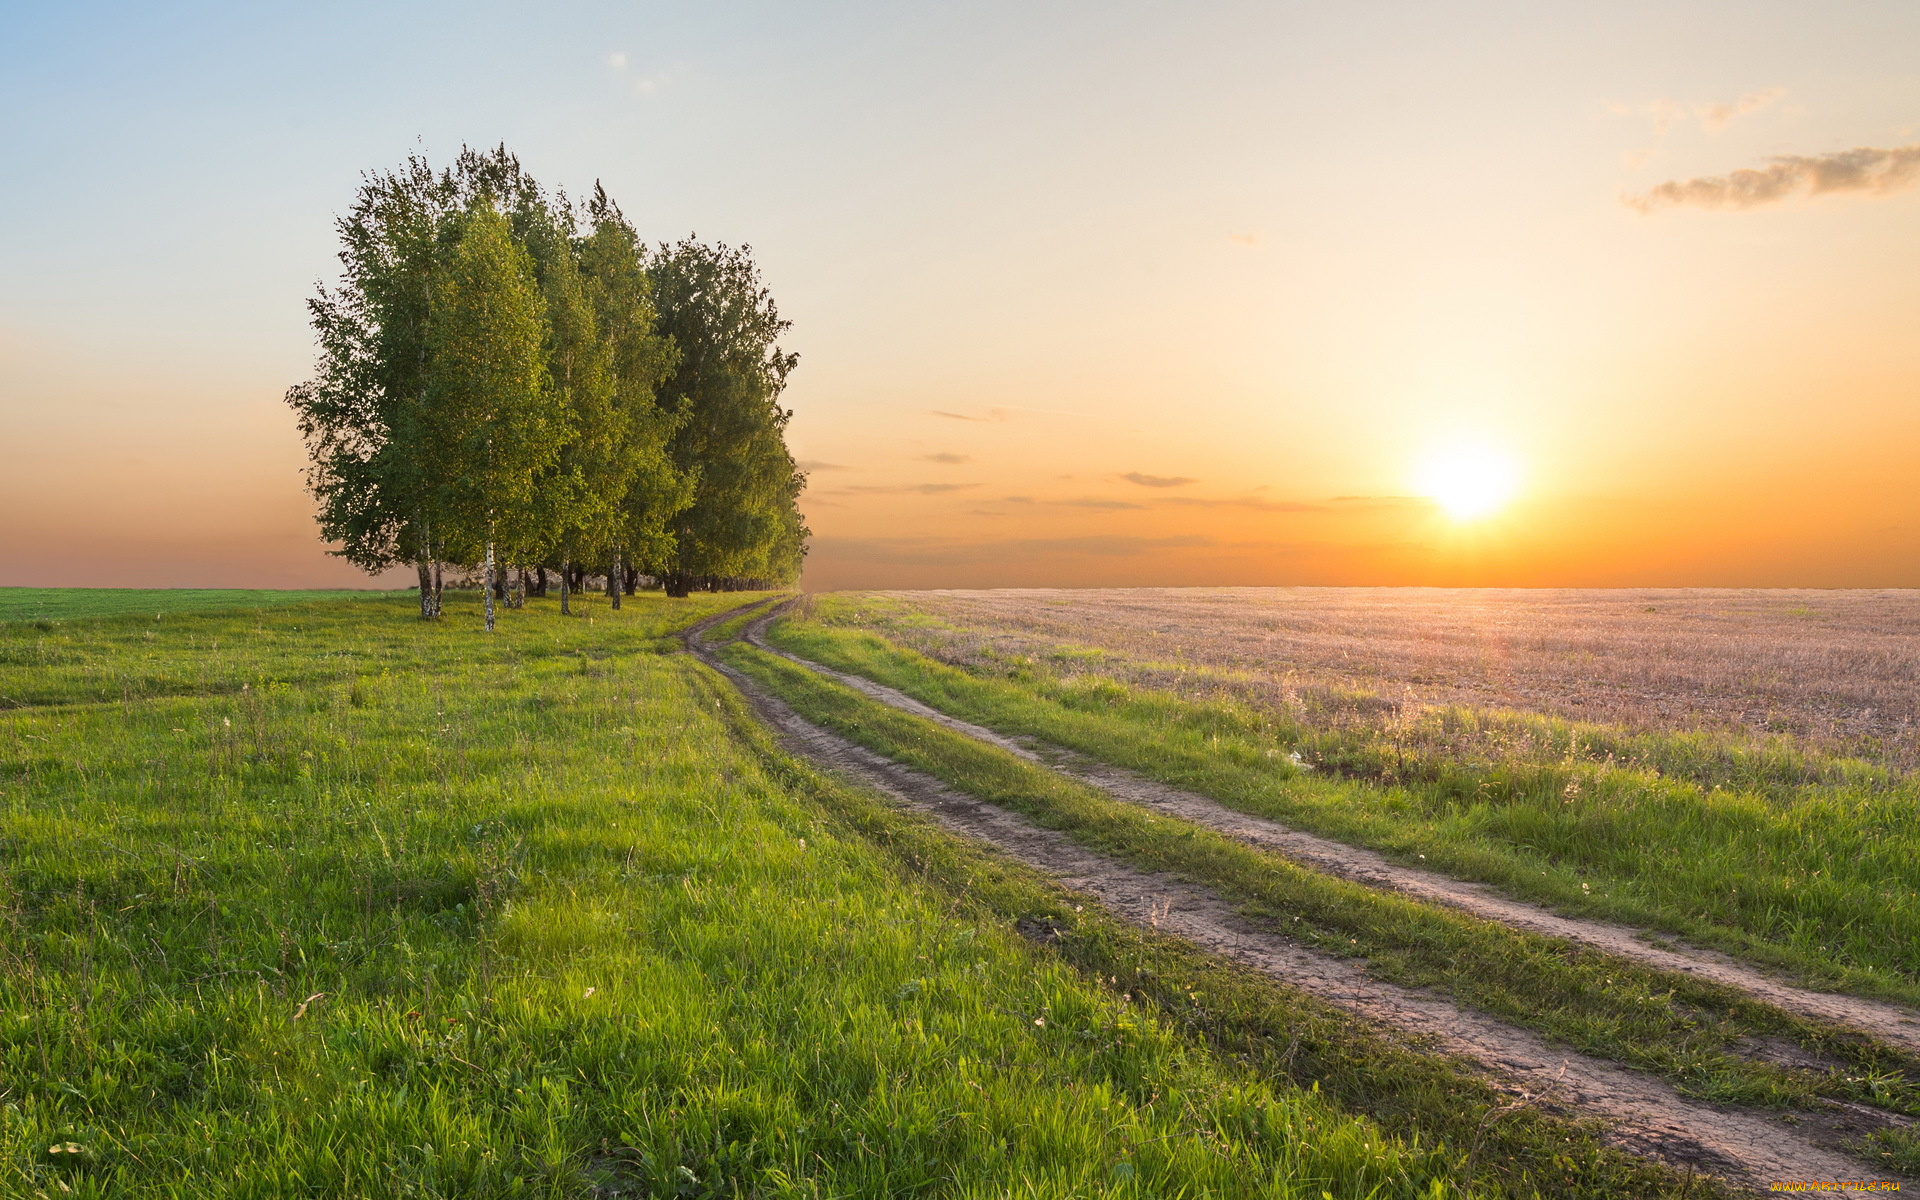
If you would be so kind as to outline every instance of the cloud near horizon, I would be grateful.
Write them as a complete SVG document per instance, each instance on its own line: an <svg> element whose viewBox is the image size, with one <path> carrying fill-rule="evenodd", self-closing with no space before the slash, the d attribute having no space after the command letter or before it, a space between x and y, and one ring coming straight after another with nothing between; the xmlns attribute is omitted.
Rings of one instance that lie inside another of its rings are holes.
<svg viewBox="0 0 1920 1200"><path fill-rule="evenodd" d="M1774 156L1764 168L1736 170L1725 176L1705 176L1662 183L1642 195L1623 197L1623 203L1643 213L1677 207L1742 210L1780 202L1798 194L1817 195L1833 192L1864 192L1881 196L1905 188L1920 178L1920 143L1890 148L1861 147L1817 156Z"/></svg>
<svg viewBox="0 0 1920 1200"><path fill-rule="evenodd" d="M1171 550L1205 548L1219 545L1214 538L1203 535L1156 537L1113 535L1094 535L1073 537L996 539L974 542L942 537L818 538L815 542L825 551L842 560L895 565L957 565L1064 556L1106 558L1133 556Z"/></svg>
<svg viewBox="0 0 1920 1200"><path fill-rule="evenodd" d="M1208 498L1184 496L1172 496L1156 499L1156 504L1196 507L1241 507L1266 512L1322 512L1327 510L1325 505L1294 501L1272 501L1254 497L1228 498Z"/></svg>
<svg viewBox="0 0 1920 1200"><path fill-rule="evenodd" d="M972 456L948 452L942 452L923 456L924 461L946 464L963 464L971 461Z"/></svg>
<svg viewBox="0 0 1920 1200"><path fill-rule="evenodd" d="M842 493L878 494L914 494L931 495L947 493L979 487L979 483L922 483L916 484L882 485L856 485L838 490Z"/></svg>
<svg viewBox="0 0 1920 1200"><path fill-rule="evenodd" d="M1136 471L1123 474L1119 477L1140 486L1152 488L1169 488L1185 486L1197 482L1195 478L1180 476L1167 477L1148 474Z"/></svg>

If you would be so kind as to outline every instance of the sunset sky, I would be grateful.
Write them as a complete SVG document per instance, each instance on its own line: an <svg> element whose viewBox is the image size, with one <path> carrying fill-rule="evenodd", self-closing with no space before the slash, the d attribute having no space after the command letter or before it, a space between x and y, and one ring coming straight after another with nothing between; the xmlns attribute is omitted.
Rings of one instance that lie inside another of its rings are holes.
<svg viewBox="0 0 1920 1200"><path fill-rule="evenodd" d="M647 237L749 241L793 330L792 444L811 473L809 587L1341 583L1920 586L1920 4L1667 3L378 5L0 5L0 21L0 584L340 586L366 578L323 553L301 483L302 449L282 395L313 363L303 301L335 269L333 224L365 171L505 140L542 181L579 192L600 178ZM1486 485L1490 511L1456 516L1435 492Z"/></svg>

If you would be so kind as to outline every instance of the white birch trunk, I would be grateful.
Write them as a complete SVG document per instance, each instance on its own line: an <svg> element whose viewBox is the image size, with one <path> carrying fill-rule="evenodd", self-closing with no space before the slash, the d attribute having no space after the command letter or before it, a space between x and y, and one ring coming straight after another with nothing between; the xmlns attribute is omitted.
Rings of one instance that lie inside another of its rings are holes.
<svg viewBox="0 0 1920 1200"><path fill-rule="evenodd" d="M483 592L486 630L492 632L495 628L494 584L495 578L495 562L494 543L491 532L486 543L483 578Z"/></svg>
<svg viewBox="0 0 1920 1200"><path fill-rule="evenodd" d="M430 527L423 515L420 521L416 563L418 568L420 615L423 620L431 619L437 615L437 599L432 572Z"/></svg>
<svg viewBox="0 0 1920 1200"><path fill-rule="evenodd" d="M614 553L612 565L609 576L609 593L612 609L617 611L621 609L624 575L620 552L616 549Z"/></svg>

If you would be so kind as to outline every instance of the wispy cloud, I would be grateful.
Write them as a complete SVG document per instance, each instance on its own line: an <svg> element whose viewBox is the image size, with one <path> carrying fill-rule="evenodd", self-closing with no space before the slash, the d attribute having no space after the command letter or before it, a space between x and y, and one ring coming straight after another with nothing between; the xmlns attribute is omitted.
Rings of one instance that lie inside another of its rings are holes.
<svg viewBox="0 0 1920 1200"><path fill-rule="evenodd" d="M924 460L944 464L963 464L971 461L971 456L948 452L942 452L923 456Z"/></svg>
<svg viewBox="0 0 1920 1200"><path fill-rule="evenodd" d="M1075 499L1048 501L1052 505L1103 510L1137 510L1144 509L1144 505L1125 501L1096 498Z"/></svg>
<svg viewBox="0 0 1920 1200"><path fill-rule="evenodd" d="M820 548L840 560L901 565L953 565L1083 557L1116 558L1160 554L1170 550L1213 547L1216 539L1200 535L1149 537L1116 535L1096 535L1079 537L1000 539L973 542L942 538L817 538Z"/></svg>
<svg viewBox="0 0 1920 1200"><path fill-rule="evenodd" d="M1623 203L1644 213L1675 207L1740 210L1776 203L1798 194L1816 195L1833 192L1863 192L1882 196L1908 186L1920 177L1920 143L1892 148L1863 147L1817 156L1774 156L1761 168L1736 170L1724 176L1707 176L1665 182L1638 196L1623 196Z"/></svg>
<svg viewBox="0 0 1920 1200"><path fill-rule="evenodd" d="M873 494L911 494L932 495L949 493L979 487L979 483L921 483L916 484L882 485L856 485L839 490L844 493Z"/></svg>
<svg viewBox="0 0 1920 1200"><path fill-rule="evenodd" d="M1640 115L1652 118L1654 136L1663 136L1679 125L1695 122L1707 133L1720 133L1738 119L1763 111L1787 96L1786 88L1775 86L1746 93L1731 101L1700 102L1661 97L1636 106L1613 101L1606 105L1607 110L1619 116Z"/></svg>
<svg viewBox="0 0 1920 1200"><path fill-rule="evenodd" d="M628 55L623 51L614 51L607 56L607 65L616 70L624 70L629 64Z"/></svg>
<svg viewBox="0 0 1920 1200"><path fill-rule="evenodd" d="M1733 102L1712 103L1695 106L1694 114L1707 132L1719 132L1737 119L1763 110L1771 106L1786 95L1785 87L1776 86L1743 95Z"/></svg>
<svg viewBox="0 0 1920 1200"><path fill-rule="evenodd" d="M1347 510L1368 509L1388 509L1422 507L1432 507L1435 503L1430 497L1398 495L1349 495L1333 497L1331 503Z"/></svg>
<svg viewBox="0 0 1920 1200"><path fill-rule="evenodd" d="M1171 488L1185 486L1197 482L1195 478L1180 476L1160 476L1139 472L1128 472L1119 477L1140 486L1152 488Z"/></svg>
<svg viewBox="0 0 1920 1200"><path fill-rule="evenodd" d="M1253 232L1235 232L1227 234L1227 239L1234 244L1249 247L1257 247L1260 243L1260 238L1258 234Z"/></svg>
<svg viewBox="0 0 1920 1200"><path fill-rule="evenodd" d="M945 410L929 410L929 415L954 420L973 422L1004 422L1009 420L1014 413L1028 413L1066 416L1085 419L1094 419L1094 414L1073 411L1019 406L995 406L984 410L984 415L976 415Z"/></svg>
<svg viewBox="0 0 1920 1200"><path fill-rule="evenodd" d="M828 472L850 470L849 466L816 460L800 460L795 464L800 470L808 472Z"/></svg>
<svg viewBox="0 0 1920 1200"><path fill-rule="evenodd" d="M1240 507L1266 512L1315 512L1326 511L1326 506L1306 502L1265 500L1257 497L1211 498L1174 496L1157 499L1156 504L1198 507Z"/></svg>

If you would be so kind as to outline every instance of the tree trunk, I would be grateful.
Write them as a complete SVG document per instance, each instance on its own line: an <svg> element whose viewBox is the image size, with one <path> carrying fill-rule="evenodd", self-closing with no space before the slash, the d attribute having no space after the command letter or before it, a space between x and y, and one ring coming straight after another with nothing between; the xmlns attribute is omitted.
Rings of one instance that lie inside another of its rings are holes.
<svg viewBox="0 0 1920 1200"><path fill-rule="evenodd" d="M621 607L621 594L620 581L623 573L619 551L615 550L613 556L613 560L607 576L607 591L612 609L618 611Z"/></svg>
<svg viewBox="0 0 1920 1200"><path fill-rule="evenodd" d="M569 600L569 587L571 580L571 567L567 558L563 556L559 571L560 601L560 611L562 615L570 615Z"/></svg>
<svg viewBox="0 0 1920 1200"><path fill-rule="evenodd" d="M494 542L490 532L486 543L483 576L483 592L486 630L492 632L495 628L495 563Z"/></svg>
<svg viewBox="0 0 1920 1200"><path fill-rule="evenodd" d="M440 561L436 556L433 562L433 580L434 612L437 617L442 613L443 594L442 567Z"/></svg>
<svg viewBox="0 0 1920 1200"><path fill-rule="evenodd" d="M667 596L677 598L684 598L688 596L692 578L684 572L671 572L662 577L663 590Z"/></svg>
<svg viewBox="0 0 1920 1200"><path fill-rule="evenodd" d="M624 588L626 595L631 596L635 595L640 571L636 566L630 566L625 569Z"/></svg>
<svg viewBox="0 0 1920 1200"><path fill-rule="evenodd" d="M434 615L434 595L432 586L431 569L428 558L423 555L417 561L419 585L420 616L422 620L431 620Z"/></svg>
<svg viewBox="0 0 1920 1200"><path fill-rule="evenodd" d="M526 571L523 565L516 565L512 570L512 579L510 595L510 607L517 610L524 608L526 596Z"/></svg>
<svg viewBox="0 0 1920 1200"><path fill-rule="evenodd" d="M419 519L419 530L417 562L419 582L421 618L426 621L440 616L440 598L435 575L436 563L434 559L430 523L423 513Z"/></svg>
<svg viewBox="0 0 1920 1200"><path fill-rule="evenodd" d="M536 569L536 575L535 596L545 599L548 589L548 581L547 572L544 564L537 564Z"/></svg>

